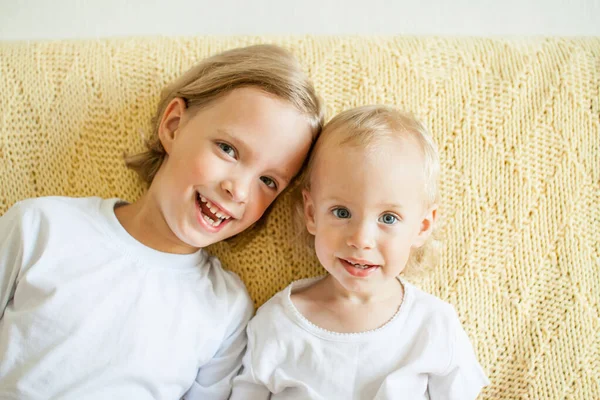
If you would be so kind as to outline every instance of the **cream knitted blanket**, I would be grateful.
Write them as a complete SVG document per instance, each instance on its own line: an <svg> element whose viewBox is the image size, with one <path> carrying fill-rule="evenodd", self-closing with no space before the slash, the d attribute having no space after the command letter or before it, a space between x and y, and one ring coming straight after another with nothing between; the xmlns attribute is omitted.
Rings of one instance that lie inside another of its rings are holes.
<svg viewBox="0 0 600 400"><path fill-rule="evenodd" d="M492 383L480 397L487 399L600 399L600 38L578 39L555 38L518 40L476 39L328 37L250 37L198 38L142 38L94 41L70 41L27 43L0 43L0 214L21 198L52 195L120 197L134 201L143 191L134 174L123 167L122 153L139 150L163 85L201 58L224 49L261 42L275 42L292 50L301 60L327 104L329 117L343 109L368 103L388 103L412 110L430 126L442 152L442 238L445 244L441 263L426 276L413 280L417 285L454 304ZM294 243L288 198L280 200L266 228L244 246L217 245L212 250L245 281L257 306L294 279L322 273L313 258Z"/></svg>

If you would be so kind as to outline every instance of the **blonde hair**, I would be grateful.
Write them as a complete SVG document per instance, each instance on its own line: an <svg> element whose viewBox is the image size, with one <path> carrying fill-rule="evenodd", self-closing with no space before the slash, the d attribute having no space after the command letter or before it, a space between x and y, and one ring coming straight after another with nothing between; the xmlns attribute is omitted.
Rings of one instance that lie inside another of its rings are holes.
<svg viewBox="0 0 600 400"><path fill-rule="evenodd" d="M274 45L256 45L247 47L238 48L223 52L205 59L193 67L169 85L162 91L156 114L152 120L152 132L145 144L147 150L125 158L127 167L137 172L141 179L150 185L164 160L166 154L158 135L158 128L167 106L174 98L182 98L189 109L200 109L230 92L236 89L246 87L255 87L289 102L298 110L306 115L315 141L319 134L323 123L323 107L312 84L293 55L284 49Z"/></svg>
<svg viewBox="0 0 600 400"><path fill-rule="evenodd" d="M296 189L295 197L296 221L304 241L310 248L314 250L314 237L308 233L305 226L302 195L302 190L310 190L312 174L316 161L325 145L335 137L338 146L348 145L359 146L368 151L376 144L390 138L409 138L415 140L422 150L425 182L424 189L426 208L439 204L439 191L438 182L440 170L440 164L437 146L432 136L424 124L411 113L398 110L391 107L380 105L368 105L341 112L326 124L311 154L304 172ZM423 270L425 265L430 265L436 263L439 253L439 241L435 238L436 230L434 225L433 231L426 243L419 248L413 250L405 268L406 272L418 272Z"/></svg>

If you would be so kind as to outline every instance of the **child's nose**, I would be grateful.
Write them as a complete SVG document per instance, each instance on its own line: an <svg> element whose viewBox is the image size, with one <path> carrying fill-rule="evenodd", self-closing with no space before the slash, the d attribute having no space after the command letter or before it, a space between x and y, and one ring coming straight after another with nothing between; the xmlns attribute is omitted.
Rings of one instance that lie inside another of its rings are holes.
<svg viewBox="0 0 600 400"><path fill-rule="evenodd" d="M364 223L357 223L354 227L349 227L348 232L347 241L347 245L359 249L371 249L375 247L375 233L372 226L370 224L362 222Z"/></svg>
<svg viewBox="0 0 600 400"><path fill-rule="evenodd" d="M250 188L249 182L241 176L236 178L231 178L223 180L221 184L221 188L227 193L234 202L241 203L246 203L248 199Z"/></svg>

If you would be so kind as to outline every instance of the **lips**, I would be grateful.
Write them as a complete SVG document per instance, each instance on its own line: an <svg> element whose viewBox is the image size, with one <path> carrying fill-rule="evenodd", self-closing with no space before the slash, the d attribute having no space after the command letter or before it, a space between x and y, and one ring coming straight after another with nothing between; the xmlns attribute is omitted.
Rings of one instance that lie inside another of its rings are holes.
<svg viewBox="0 0 600 400"><path fill-rule="evenodd" d="M217 229L224 225L228 222L233 218L230 214L219 207L208 199L203 196L199 193L196 193L196 203L200 211L201 215L200 217L207 226L211 228Z"/></svg>
<svg viewBox="0 0 600 400"><path fill-rule="evenodd" d="M347 272L353 276L363 278L368 276L380 267L380 265L370 264L367 262L362 260L358 260L338 258L341 263ZM354 262L359 261L361 262Z"/></svg>

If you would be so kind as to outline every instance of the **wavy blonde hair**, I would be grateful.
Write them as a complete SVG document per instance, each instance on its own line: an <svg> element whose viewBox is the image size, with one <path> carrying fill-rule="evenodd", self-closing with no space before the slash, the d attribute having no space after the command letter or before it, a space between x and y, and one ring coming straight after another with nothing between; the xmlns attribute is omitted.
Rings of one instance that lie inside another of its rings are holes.
<svg viewBox="0 0 600 400"><path fill-rule="evenodd" d="M158 135L159 124L168 105L174 98L182 98L188 108L197 110L205 106L236 89L246 87L255 87L289 102L308 118L314 140L319 136L323 123L323 107L311 82L301 68L295 57L285 49L274 45L256 45L247 47L232 49L204 59L166 87L162 92L156 113L152 120L152 134L145 143L146 150L138 154L125 157L127 167L137 172L141 179L149 186L162 165L166 154Z"/></svg>

